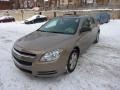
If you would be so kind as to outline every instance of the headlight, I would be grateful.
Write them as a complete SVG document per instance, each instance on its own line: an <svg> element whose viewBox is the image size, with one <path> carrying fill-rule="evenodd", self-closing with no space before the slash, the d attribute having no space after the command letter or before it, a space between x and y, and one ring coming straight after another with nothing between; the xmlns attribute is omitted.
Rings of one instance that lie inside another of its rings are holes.
<svg viewBox="0 0 120 90"><path fill-rule="evenodd" d="M44 54L40 60L41 61L49 62L52 61L56 60L60 57L60 53L63 51L61 49L58 49L54 50Z"/></svg>

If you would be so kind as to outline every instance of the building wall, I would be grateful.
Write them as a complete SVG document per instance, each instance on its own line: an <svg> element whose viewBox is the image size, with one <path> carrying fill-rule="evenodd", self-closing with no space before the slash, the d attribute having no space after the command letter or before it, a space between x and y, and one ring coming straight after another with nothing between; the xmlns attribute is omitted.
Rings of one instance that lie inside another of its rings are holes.
<svg viewBox="0 0 120 90"><path fill-rule="evenodd" d="M71 5L75 7L79 7L81 4L81 0L60 0L60 5L68 6Z"/></svg>
<svg viewBox="0 0 120 90"><path fill-rule="evenodd" d="M20 8L33 8L34 4L34 0L18 0L19 4L20 4Z"/></svg>
<svg viewBox="0 0 120 90"><path fill-rule="evenodd" d="M65 5L74 4L74 1L73 0L69 0L69 3L68 0L60 0L60 5Z"/></svg>
<svg viewBox="0 0 120 90"><path fill-rule="evenodd" d="M119 5L120 7L120 0L110 0L110 4L113 5Z"/></svg>
<svg viewBox="0 0 120 90"><path fill-rule="evenodd" d="M96 3L99 5L105 5L109 4L109 0L96 0Z"/></svg>
<svg viewBox="0 0 120 90"><path fill-rule="evenodd" d="M12 9L12 2L10 1L0 1L0 10L11 9Z"/></svg>
<svg viewBox="0 0 120 90"><path fill-rule="evenodd" d="M120 0L48 0L48 4L46 4L50 7L49 8L53 7L66 6L72 6L72 8L77 7L75 8L85 6L90 5L86 3L89 1L93 1L93 3L97 2L96 3L95 5L99 5L97 6L102 5L108 5L119 6L120 8ZM34 0L14 0L4 1L0 0L0 10L3 9L9 9L16 8L14 9L25 8L31 8L35 6L44 7L43 0L35 0L37 1L35 4Z"/></svg>

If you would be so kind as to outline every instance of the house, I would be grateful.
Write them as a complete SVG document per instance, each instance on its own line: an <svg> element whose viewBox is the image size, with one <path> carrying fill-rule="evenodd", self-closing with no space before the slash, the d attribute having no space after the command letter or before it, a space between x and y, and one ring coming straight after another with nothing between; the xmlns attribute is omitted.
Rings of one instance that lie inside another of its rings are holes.
<svg viewBox="0 0 120 90"><path fill-rule="evenodd" d="M68 6L66 7L72 6L76 6L74 7L79 6L80 6L81 2L81 0L49 0L48 3L49 1L49 6L55 7Z"/></svg>
<svg viewBox="0 0 120 90"><path fill-rule="evenodd" d="M79 5L80 4L80 0L60 0L60 5Z"/></svg>
<svg viewBox="0 0 120 90"><path fill-rule="evenodd" d="M96 4L99 5L108 5L109 4L109 0L96 0Z"/></svg>
<svg viewBox="0 0 120 90"><path fill-rule="evenodd" d="M120 0L109 0L109 4L115 6L119 6L120 8Z"/></svg>
<svg viewBox="0 0 120 90"><path fill-rule="evenodd" d="M90 5L95 6L93 5L98 6L104 5L111 6L116 6L120 7L120 0L0 0L0 10L5 9L13 9L11 8L17 9L22 8L26 8L41 7L39 8L43 9L47 7L48 9L55 8L63 7L64 10L64 6L66 8L71 8L69 7L74 8L78 8L83 6L85 7Z"/></svg>
<svg viewBox="0 0 120 90"><path fill-rule="evenodd" d="M34 4L34 0L13 0L14 4L13 2L13 7L17 9L20 8L33 8Z"/></svg>

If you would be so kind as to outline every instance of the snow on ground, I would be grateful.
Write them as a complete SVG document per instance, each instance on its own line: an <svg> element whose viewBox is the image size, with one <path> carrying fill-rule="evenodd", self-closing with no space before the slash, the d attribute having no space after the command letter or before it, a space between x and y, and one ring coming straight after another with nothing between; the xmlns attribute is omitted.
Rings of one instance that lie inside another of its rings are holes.
<svg viewBox="0 0 120 90"><path fill-rule="evenodd" d="M0 90L120 90L120 20L112 20L111 22L107 24L101 25L101 29L100 42L97 44L90 47L87 52L80 57L76 70L71 74L66 75L62 75L58 77L52 78L36 78L31 75L27 73L25 73L16 68L11 57L11 49L15 40L35 30L41 26L41 24L30 25L26 25L18 23L12 23L0 24Z"/></svg>

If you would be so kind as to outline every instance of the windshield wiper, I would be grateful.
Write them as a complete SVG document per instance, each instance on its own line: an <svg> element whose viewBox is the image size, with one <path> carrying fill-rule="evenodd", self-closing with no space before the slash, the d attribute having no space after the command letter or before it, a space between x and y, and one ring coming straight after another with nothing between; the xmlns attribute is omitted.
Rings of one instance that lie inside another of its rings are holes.
<svg viewBox="0 0 120 90"><path fill-rule="evenodd" d="M64 32L63 32L51 31L47 31L50 33L54 33L63 34L68 34Z"/></svg>
<svg viewBox="0 0 120 90"><path fill-rule="evenodd" d="M44 32L53 33L64 34L68 34L70 33L60 32L55 31L51 31L39 30L39 29L36 31Z"/></svg>
<svg viewBox="0 0 120 90"><path fill-rule="evenodd" d="M35 31L45 32L49 32L47 31L46 31L38 29L38 30Z"/></svg>

